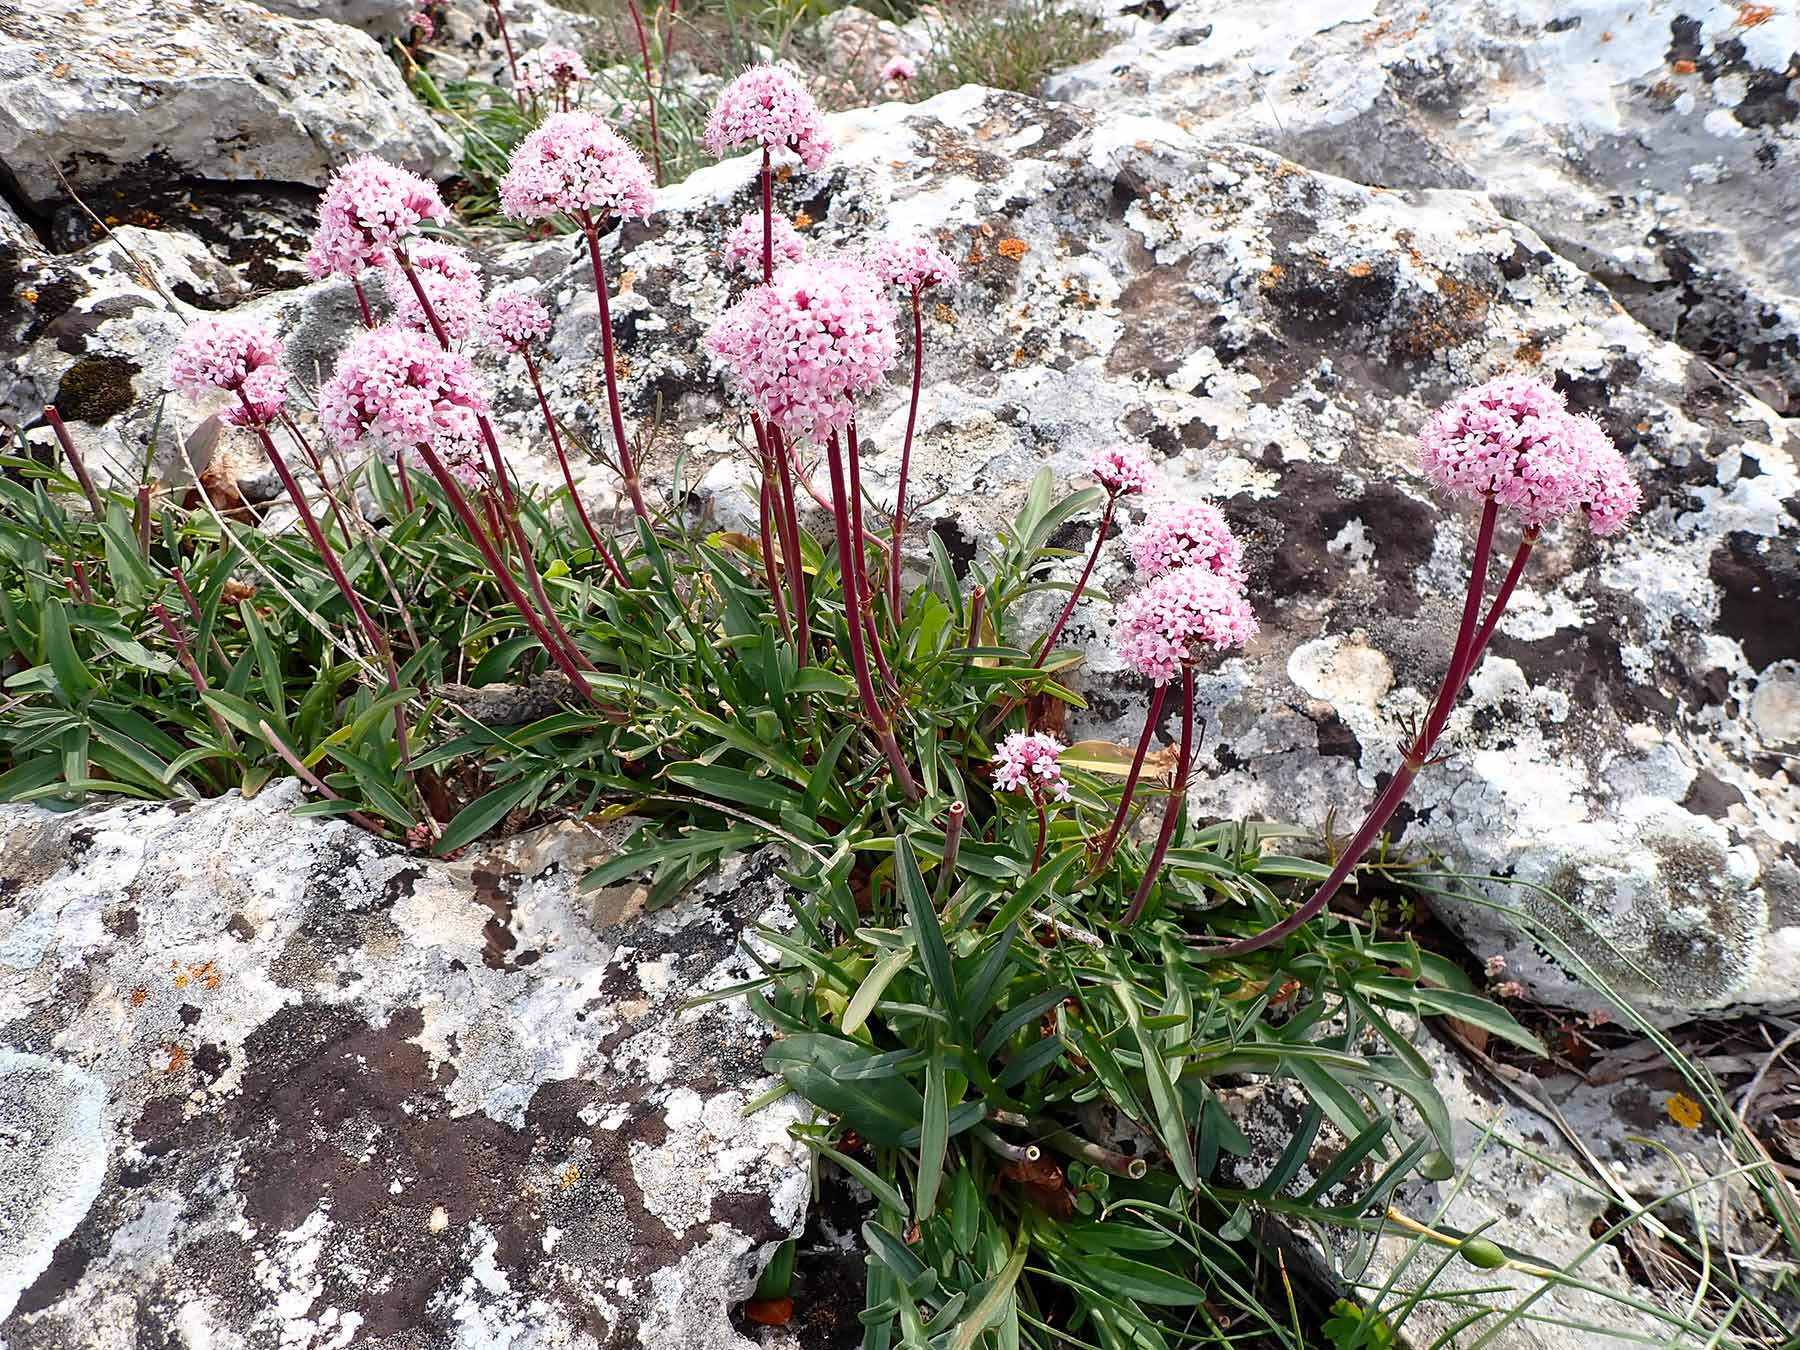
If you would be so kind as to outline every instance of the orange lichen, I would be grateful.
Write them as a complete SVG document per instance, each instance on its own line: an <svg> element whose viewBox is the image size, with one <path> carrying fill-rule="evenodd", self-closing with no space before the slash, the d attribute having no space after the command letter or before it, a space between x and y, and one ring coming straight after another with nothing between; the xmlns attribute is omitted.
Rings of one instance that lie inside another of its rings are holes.
<svg viewBox="0 0 1800 1350"><path fill-rule="evenodd" d="M177 1073L186 1065L188 1058L186 1050L178 1044L167 1044L162 1048L168 1057L166 1072L172 1074Z"/></svg>
<svg viewBox="0 0 1800 1350"><path fill-rule="evenodd" d="M806 230L814 223L814 219L803 210L796 212L793 221L794 229L799 230Z"/></svg>
<svg viewBox="0 0 1800 1350"><path fill-rule="evenodd" d="M1699 1128L1703 1119L1703 1112L1700 1103L1682 1093L1676 1093L1669 1098L1665 1104L1665 1110L1672 1121L1684 1129L1695 1130Z"/></svg>
<svg viewBox="0 0 1800 1350"><path fill-rule="evenodd" d="M559 1177L559 1184L566 1189L580 1181L581 1173L577 1164L570 1162Z"/></svg>
<svg viewBox="0 0 1800 1350"><path fill-rule="evenodd" d="M1746 29L1761 25L1776 15L1776 8L1772 5L1748 3L1739 3L1738 8L1738 16L1737 25Z"/></svg>
<svg viewBox="0 0 1800 1350"><path fill-rule="evenodd" d="M141 985L134 988L129 995L129 1000L133 1007L140 1007L147 1001L149 990Z"/></svg>
<svg viewBox="0 0 1800 1350"><path fill-rule="evenodd" d="M1010 260L1016 262L1022 258L1029 250L1029 245L1023 240L1009 237L1001 240L996 247L1000 254Z"/></svg>
<svg viewBox="0 0 1800 1350"><path fill-rule="evenodd" d="M1683 58L1672 62L1672 68L1677 74L1686 75L1691 75L1697 72L1697 65L1695 61Z"/></svg>

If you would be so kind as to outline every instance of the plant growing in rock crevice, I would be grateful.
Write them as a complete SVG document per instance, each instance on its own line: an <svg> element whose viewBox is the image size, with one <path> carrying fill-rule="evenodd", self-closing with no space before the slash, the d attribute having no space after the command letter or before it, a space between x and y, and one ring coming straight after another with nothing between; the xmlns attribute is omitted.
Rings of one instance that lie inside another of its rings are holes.
<svg viewBox="0 0 1800 1350"><path fill-rule="evenodd" d="M498 197L516 219L574 219L595 289L614 476L631 515L620 522L583 497L532 354L550 322L539 298L512 288L483 299L472 261L423 233L446 214L433 186L373 160L349 164L325 195L311 266L356 288L365 324L316 396L330 458L301 435L275 335L229 319L194 326L173 366L184 395L229 397L224 419L254 432L301 522L304 538L238 531L222 513L150 511L94 487L65 439L72 477L10 459L35 485L1 484L0 538L23 580L2 590L16 701L0 712L0 797L69 803L95 791L201 794L292 770L320 794L311 807L448 854L504 822L549 812L645 817L628 849L590 874L597 887L646 872L658 903L733 852L764 845L786 854L795 927L760 932L765 974L743 993L781 1033L768 1067L822 1112L805 1139L873 1194L867 1345L1002 1343L1165 1344L1214 1302L1267 1324L1244 1247L1251 1208L1356 1229L1374 1222L1397 1184L1453 1147L1447 1115L1398 1018L1443 1013L1533 1045L1447 961L1320 916L1430 755L1546 521L1581 508L1603 530L1622 524L1637 502L1618 454L1541 386L1514 381L1470 392L1427 428L1426 469L1483 505L1467 604L1437 705L1353 843L1330 866L1273 850L1284 831L1255 823L1194 826L1185 803L1198 727L1196 664L1255 640L1254 583L1225 514L1207 502L1156 502L1129 542L1144 588L1117 607L1118 655L1153 687L1148 720L1117 788L1039 724L1048 701L1079 702L1057 639L1085 596L1119 510L1152 485L1147 457L1123 446L1089 462L1098 485L1058 499L1047 471L964 583L941 550L910 552L904 498L925 362L921 293L955 285L955 269L930 240L887 240L869 256L810 257L775 205L775 161L824 162L830 137L799 81L766 67L731 84L707 132L718 153L749 146L759 206L730 235L725 254L754 280L704 343L744 402L757 472L758 538L686 530L649 481L621 403L606 254L615 225L655 210L650 168L593 113L557 110L519 142ZM544 498L517 486L465 346L479 340L520 357L564 483ZM1307 1103L1291 1151L1258 1186L1220 1184L1218 1162L1246 1149L1218 1088L1243 1072L1290 1077ZM912 301L912 389L890 510L865 478L858 410L901 356L894 287ZM468 711L471 684L540 677L559 673L557 711L501 728ZM1485 618L1479 605L1499 507L1519 513L1527 535ZM1166 689L1180 681L1181 746L1172 774L1144 773ZM1059 528L1097 510L1095 541L1073 582L1050 582ZM1139 795L1165 797L1148 850L1131 827ZM393 318L379 325L362 281L382 275ZM1039 592L1058 610L1047 628L1021 622ZM1119 1128L1098 1137L1090 1103L1109 1105ZM1327 1121L1345 1142L1318 1166ZM373 499L380 530L356 513L359 490ZM807 468L809 450L829 473L828 498ZM1293 882L1315 890L1288 912Z"/></svg>

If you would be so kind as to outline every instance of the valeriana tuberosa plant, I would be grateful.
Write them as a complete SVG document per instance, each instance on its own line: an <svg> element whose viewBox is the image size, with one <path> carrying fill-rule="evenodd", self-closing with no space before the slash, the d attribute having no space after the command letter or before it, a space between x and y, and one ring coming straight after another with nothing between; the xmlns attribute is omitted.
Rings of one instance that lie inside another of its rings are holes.
<svg viewBox="0 0 1800 1350"><path fill-rule="evenodd" d="M888 239L878 244L870 263L883 282L898 289L910 299L913 336L912 379L907 420L897 481L888 575L890 605L896 616L900 611L902 549L905 524L905 498L922 382L924 337L922 305L925 290L955 285L959 275L955 262L935 246L921 239Z"/></svg>
<svg viewBox="0 0 1800 1350"><path fill-rule="evenodd" d="M1357 831L1311 897L1284 920L1253 936L1207 948L1217 955L1243 955L1282 941L1321 912L1383 831L1433 752L1456 702L1491 639L1544 525L1578 513L1598 536L1620 532L1640 507L1641 493L1623 457L1594 419L1569 412L1562 396L1541 380L1506 375L1460 394L1433 415L1419 436L1420 457L1426 473L1445 493L1474 502L1479 508L1470 574L1461 618L1432 707ZM1513 559L1483 615L1497 520L1502 511L1516 519L1522 531Z"/></svg>
<svg viewBox="0 0 1800 1350"><path fill-rule="evenodd" d="M1030 796L1037 814L1038 829L1028 874L1035 874L1042 860L1048 833L1048 802L1065 802L1071 795L1061 767L1061 756L1066 747L1055 737L1045 732L1008 734L997 746L993 758L993 784L996 791L1023 793Z"/></svg>
<svg viewBox="0 0 1800 1350"><path fill-rule="evenodd" d="M1087 561L1064 606L1039 643L1033 661L1040 668L1077 606L1102 552L1119 503L1123 498L1149 491L1154 482L1154 470L1149 456L1138 448L1120 445L1106 448L1094 453L1087 462L1087 471L1099 484L1106 494L1106 502Z"/></svg>
<svg viewBox="0 0 1800 1350"><path fill-rule="evenodd" d="M530 99L534 107L540 98L547 100L555 112L568 112L578 103L580 87L592 82L593 77L580 53L567 47L551 44L542 47L519 61L518 86Z"/></svg>
<svg viewBox="0 0 1800 1350"><path fill-rule="evenodd" d="M375 319L360 279L365 270L398 265L396 246L417 232L422 224L446 220L449 212L434 184L371 155L354 159L333 174L320 204L320 222L303 262L308 274L319 280L334 275L346 276L354 288L365 327L375 327Z"/></svg>
<svg viewBox="0 0 1800 1350"><path fill-rule="evenodd" d="M610 289L599 241L601 233L626 220L646 218L653 208L654 191L648 170L637 152L595 115L579 112L554 113L520 143L499 189L501 206L514 220L541 220L564 214L578 222L587 243L599 310L599 325L609 415L616 448L616 467L639 520L649 522L635 459L626 433L618 389L617 362L610 307Z"/></svg>

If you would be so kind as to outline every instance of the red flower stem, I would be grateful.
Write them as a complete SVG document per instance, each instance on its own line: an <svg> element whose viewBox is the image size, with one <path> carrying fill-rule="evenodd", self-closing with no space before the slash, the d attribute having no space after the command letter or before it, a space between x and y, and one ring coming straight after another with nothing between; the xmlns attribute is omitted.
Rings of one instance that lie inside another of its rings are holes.
<svg viewBox="0 0 1800 1350"><path fill-rule="evenodd" d="M1205 948L1208 955L1235 956L1257 951L1281 941L1305 925L1324 909L1398 809L1432 750L1472 664L1482 597L1485 591L1497 506L1489 497L1480 521L1462 620L1451 659L1431 713L1348 846L1339 855L1330 873L1304 905L1276 924L1250 937ZM1498 601L1489 617L1497 623L1499 611Z"/></svg>
<svg viewBox="0 0 1800 1350"><path fill-rule="evenodd" d="M760 189L763 225L762 270L765 285L772 280L773 262L772 228L773 206L771 157L769 149L765 146L762 152L760 176Z"/></svg>
<svg viewBox="0 0 1800 1350"><path fill-rule="evenodd" d="M521 111L525 110L524 94L519 87L519 80L514 50L499 0L489 0L506 53L512 85L514 89L516 103Z"/></svg>
<svg viewBox="0 0 1800 1350"><path fill-rule="evenodd" d="M1195 692L1195 680L1192 664L1184 662L1182 667L1183 685L1183 708L1182 735L1175 776L1161 829L1135 896L1122 921L1122 926L1128 928L1137 922L1161 870L1177 823L1185 813L1188 777L1192 758Z"/></svg>
<svg viewBox="0 0 1800 1350"><path fill-rule="evenodd" d="M833 509L830 501L822 494L798 457L798 453L790 448L785 463L790 464L794 479L800 483L819 508L829 514ZM875 548L886 559L890 550L889 541L871 533L865 540L866 544Z"/></svg>
<svg viewBox="0 0 1800 1350"><path fill-rule="evenodd" d="M94 603L94 595L84 565L80 559L72 560L73 580L69 584L72 591L82 603Z"/></svg>
<svg viewBox="0 0 1800 1350"><path fill-rule="evenodd" d="M949 891L957 858L966 815L966 804L958 799L950 804L945 833L945 841L940 866L940 873L936 889L936 904L941 905Z"/></svg>
<svg viewBox="0 0 1800 1350"><path fill-rule="evenodd" d="M197 629L204 626L204 617L198 602L181 568L171 568L170 573L182 595L189 614ZM210 648L223 667L229 663L216 635L209 635ZM86 587L85 577L81 571L81 564L76 562L77 577L81 579L85 591ZM92 596L90 590L87 597L91 602Z"/></svg>
<svg viewBox="0 0 1800 1350"><path fill-rule="evenodd" d="M767 478L770 464L774 466L774 482L777 494L774 504L777 509L776 523L781 545L783 564L788 578L796 633L796 649L798 665L804 668L810 658L810 624L804 561L785 444L779 428L764 424L756 413L751 413L752 426L764 459L764 473Z"/></svg>
<svg viewBox="0 0 1800 1350"><path fill-rule="evenodd" d="M446 331L422 285L410 260L404 249L396 247L394 253L427 319L433 335L445 351L450 350L451 343Z"/></svg>
<svg viewBox="0 0 1800 1350"><path fill-rule="evenodd" d="M177 622L159 602L150 609L176 648L177 657L199 694L203 695L210 692L210 685L192 653L184 632ZM209 719L224 744L235 752L238 746L229 726L219 712L201 699Z"/></svg>
<svg viewBox="0 0 1800 1350"><path fill-rule="evenodd" d="M585 509L575 483L555 419L547 401L534 360L528 347L520 347L522 356L575 511L595 550L620 586L629 587L629 581L605 544Z"/></svg>
<svg viewBox="0 0 1800 1350"><path fill-rule="evenodd" d="M272 746L297 777L325 798L331 800L343 800L340 796L313 773L272 728L266 720L257 723L265 741ZM361 812L353 810L347 813L348 818L370 833L380 836L386 834L386 826Z"/></svg>
<svg viewBox="0 0 1800 1350"><path fill-rule="evenodd" d="M104 518L105 509L99 494L81 456L75 446L55 405L47 405L44 410L45 417L52 429L96 518Z"/></svg>
<svg viewBox="0 0 1800 1350"><path fill-rule="evenodd" d="M793 635L783 594L783 590L776 568L774 542L771 530L771 516L775 513L768 461L765 457L763 478L759 495L759 530L763 569L771 600L784 640L792 643Z"/></svg>
<svg viewBox="0 0 1800 1350"><path fill-rule="evenodd" d="M494 542L483 528L460 488L429 445L420 442L419 450L457 515L481 553L496 581L544 649L550 660L557 665L586 700L597 707L600 703L578 666L554 640L499 557Z"/></svg>
<svg viewBox="0 0 1800 1350"><path fill-rule="evenodd" d="M1038 818L1038 829L1034 851L1028 872L1028 878L1035 874L1041 864L1047 838L1047 814L1041 792L1034 788L1033 796Z"/></svg>
<svg viewBox="0 0 1800 1350"><path fill-rule="evenodd" d="M1049 652L1072 614L1093 571L1104 545L1117 502L1117 494L1109 494L1100 524L1086 564L1062 611L1043 639L1032 663L1034 667L1041 667Z"/></svg>
<svg viewBox="0 0 1800 1350"><path fill-rule="evenodd" d="M375 319L365 291L356 277L352 276L349 279L355 293L364 327L370 329L376 327Z"/></svg>
<svg viewBox="0 0 1800 1350"><path fill-rule="evenodd" d="M1154 687L1144 725L1113 821L1090 870L1090 875L1098 875L1107 865L1117 848L1135 793L1167 692L1167 685L1158 684Z"/></svg>
<svg viewBox="0 0 1800 1350"><path fill-rule="evenodd" d="M405 447L402 445L395 453L395 468L401 491L403 509L409 516L415 510L416 502L410 482L410 477Z"/></svg>
<svg viewBox="0 0 1800 1350"><path fill-rule="evenodd" d="M652 63L646 33L637 0L627 0L627 4L635 29L643 65L649 113L651 146L656 185L660 187L665 182L660 149L660 138L658 126L656 86L653 82Z"/></svg>
<svg viewBox="0 0 1800 1350"><path fill-rule="evenodd" d="M150 553L152 516L151 507L151 488L149 484L141 484L138 488L135 496L133 520L140 554L148 559Z"/></svg>
<svg viewBox="0 0 1800 1350"><path fill-rule="evenodd" d="M1458 687L1459 691L1473 673L1494 634L1498 623L1521 577L1539 533L1538 527L1528 527L1524 533L1514 557L1466 658Z"/></svg>
<svg viewBox="0 0 1800 1350"><path fill-rule="evenodd" d="M875 662L885 684L891 692L898 693L897 682L884 656L875 621L874 594L868 580L864 523L860 476L860 454L856 424L853 419L847 427L849 491L851 496L856 582L862 602L862 610ZM898 614L894 617L897 630Z"/></svg>
<svg viewBox="0 0 1800 1350"><path fill-rule="evenodd" d="M898 624L901 607L901 568L902 546L905 522L905 496L922 382L923 331L920 290L915 287L912 292L912 311L914 342L911 395L898 478L892 528L892 546L889 559L888 576L891 609Z"/></svg>
<svg viewBox="0 0 1800 1350"><path fill-rule="evenodd" d="M859 695L875 736L893 768L895 779L908 799L916 802L920 796L873 686L863 639L862 603L853 563L843 557L846 548L854 546L839 439L834 433L829 442L828 455L832 483L834 516L840 556L840 569L852 663Z"/></svg>
<svg viewBox="0 0 1800 1350"><path fill-rule="evenodd" d="M618 468L638 517L647 524L652 522L643 502L636 470L626 436L617 385L615 345L612 330L606 272L598 241L598 232L590 215L584 211L579 219L587 240L599 308L604 372L610 418L618 453Z"/></svg>

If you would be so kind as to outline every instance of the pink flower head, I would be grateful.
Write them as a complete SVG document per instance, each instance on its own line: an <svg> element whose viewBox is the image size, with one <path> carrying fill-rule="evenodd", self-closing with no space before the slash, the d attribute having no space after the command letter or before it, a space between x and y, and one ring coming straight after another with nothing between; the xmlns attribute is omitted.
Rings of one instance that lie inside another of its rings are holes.
<svg viewBox="0 0 1800 1350"><path fill-rule="evenodd" d="M417 33L418 40L423 41L431 39L435 32L435 26L429 14L423 9L418 9L410 13L407 17L407 22Z"/></svg>
<svg viewBox="0 0 1800 1350"><path fill-rule="evenodd" d="M1170 683L1184 664L1196 659L1200 645L1220 650L1242 647L1256 635L1259 626L1241 586L1203 567L1191 566L1164 573L1122 604L1115 646L1123 662L1158 685Z"/></svg>
<svg viewBox="0 0 1800 1350"><path fill-rule="evenodd" d="M1600 505L1589 517L1613 531L1621 527L1636 505L1618 492L1615 485L1629 480L1629 474L1605 473L1606 487L1596 487L1597 463L1618 454L1595 422L1569 413L1561 395L1540 380L1515 376L1503 376L1463 392L1431 416L1419 436L1421 460L1428 475L1448 493L1479 501L1490 496L1530 527L1541 526L1593 501Z"/></svg>
<svg viewBox="0 0 1800 1350"><path fill-rule="evenodd" d="M211 390L237 391L255 370L281 361L284 345L269 329L258 323L240 320L202 319L188 326L171 357L169 374L175 389L190 398L200 398Z"/></svg>
<svg viewBox="0 0 1800 1350"><path fill-rule="evenodd" d="M807 170L817 171L833 148L814 98L794 76L772 64L753 67L727 85L709 116L702 141L709 152L718 157L739 146L757 145L770 150L793 149Z"/></svg>
<svg viewBox="0 0 1800 1350"><path fill-rule="evenodd" d="M455 246L428 239L420 241L408 251L408 259L432 308L449 339L462 340L472 331L482 315L482 283L478 267L465 251ZM412 286L397 263L390 263L383 274L395 321L403 326L429 332L430 323Z"/></svg>
<svg viewBox="0 0 1800 1350"><path fill-rule="evenodd" d="M481 325L481 339L493 350L503 353L523 351L535 340L547 335L551 327L551 320L544 305L532 295L518 292L498 294L494 297Z"/></svg>
<svg viewBox="0 0 1800 1350"><path fill-rule="evenodd" d="M388 265L394 245L416 232L421 222L444 220L449 213L434 183L373 156L364 155L333 173L320 203L320 223L304 261L305 270L317 280L335 273L354 278L366 267Z"/></svg>
<svg viewBox="0 0 1800 1350"><path fill-rule="evenodd" d="M554 44L544 46L520 59L518 63L519 89L533 95L567 90L578 84L591 82L592 76L581 54L571 48Z"/></svg>
<svg viewBox="0 0 1800 1350"><path fill-rule="evenodd" d="M1587 476L1579 504L1586 514L1590 527L1596 535L1607 536L1620 532L1642 506L1642 492L1628 463L1596 420L1587 416L1576 417L1584 447Z"/></svg>
<svg viewBox="0 0 1800 1350"><path fill-rule="evenodd" d="M1096 479L1109 495L1115 497L1147 492L1154 484L1154 469L1150 457L1142 450L1122 445L1100 449L1089 456L1086 466L1087 473Z"/></svg>
<svg viewBox="0 0 1800 1350"><path fill-rule="evenodd" d="M1002 740L993 756L995 789L1001 791L1027 791L1037 798L1048 792L1057 801L1067 800L1070 794L1060 763L1060 755L1066 747L1055 737L1045 733L1012 733Z"/></svg>
<svg viewBox="0 0 1800 1350"><path fill-rule="evenodd" d="M917 294L928 287L954 285L960 276L957 264L947 255L924 238L886 238L878 244L869 264L884 283Z"/></svg>
<svg viewBox="0 0 1800 1350"><path fill-rule="evenodd" d="M248 406L242 401L232 403L221 411L221 419L229 425L243 427L267 426L276 421L284 410L287 393L287 372L281 364L273 363L260 366L250 372L241 385L242 395Z"/></svg>
<svg viewBox="0 0 1800 1350"><path fill-rule="evenodd" d="M783 269L770 283L752 289L726 312L706 337L707 351L727 366L765 419L791 434L805 434L822 443L854 417L854 398L881 383L898 353L894 309L864 266L843 260L808 260Z"/></svg>
<svg viewBox="0 0 1800 1350"><path fill-rule="evenodd" d="M645 218L653 208L654 191L649 170L637 152L598 117L586 112L564 112L551 115L519 144L499 189L500 204L509 216L522 220L544 219L559 213L625 218Z"/></svg>
<svg viewBox="0 0 1800 1350"><path fill-rule="evenodd" d="M319 390L319 420L336 443L346 448L372 433L395 446L428 445L448 463L461 463L477 455L481 439L479 420L489 408L468 358L457 352L448 351L415 330L389 326L361 333L341 354L334 376Z"/></svg>
<svg viewBox="0 0 1800 1350"><path fill-rule="evenodd" d="M1242 548L1219 509L1207 503L1168 501L1151 506L1144 524L1133 534L1128 547L1135 566L1149 578L1157 578L1183 568L1199 567L1241 588L1246 580L1242 563Z"/></svg>
<svg viewBox="0 0 1800 1350"><path fill-rule="evenodd" d="M880 79L884 82L906 82L917 78L918 70L916 63L906 54L896 54L883 65L880 72Z"/></svg>
<svg viewBox="0 0 1800 1350"><path fill-rule="evenodd" d="M760 274L763 248L763 219L761 210L749 212L725 240L724 255L728 267L754 274ZM802 260L806 252L805 241L786 216L778 214L771 221L771 237L773 261L777 269Z"/></svg>

